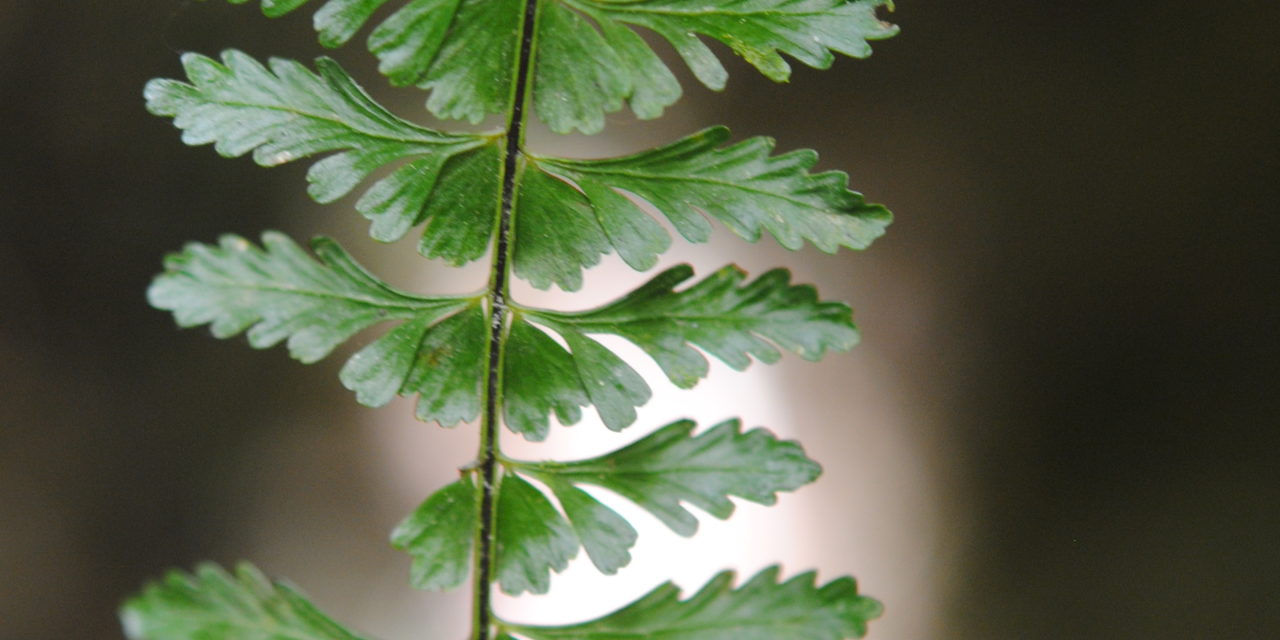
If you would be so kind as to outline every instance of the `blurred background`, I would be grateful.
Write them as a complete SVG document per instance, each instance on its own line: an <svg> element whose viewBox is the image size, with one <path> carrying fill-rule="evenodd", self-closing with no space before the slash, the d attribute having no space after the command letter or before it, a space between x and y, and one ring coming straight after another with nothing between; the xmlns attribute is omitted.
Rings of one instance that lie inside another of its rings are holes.
<svg viewBox="0 0 1280 640"><path fill-rule="evenodd" d="M596 616L670 577L691 589L725 566L749 573L778 561L791 574L817 567L825 580L849 573L888 606L870 637L882 640L1280 638L1280 413L1276 249L1280 228L1280 9L1271 2L933 2L903 1L891 18L904 29L866 61L839 60L829 72L797 68L790 85L772 85L716 44L731 72L729 89L712 94L677 66L687 97L656 123L615 114L603 136L562 140L535 131L533 147L589 157L631 152L717 122L747 135L775 135L779 149L816 148L823 168L849 171L853 186L898 215L890 233L865 254L786 253L768 239L753 247L721 234L710 246L678 246L663 264L690 261L703 273L733 260L754 273L783 263L829 298L851 301L865 338L861 347L814 365L793 358L738 374L721 366L692 393L667 388L642 358L635 361L659 393L634 429L619 437L588 421L536 447L510 442L523 455L574 457L611 449L673 419L690 415L706 425L734 416L802 441L827 470L821 481L766 508L746 504L726 523L703 517L702 535L685 540L645 520L635 564L607 580L577 562L546 597L499 603L519 617L553 622ZM325 208L306 200L303 164L270 170L182 145L170 123L144 113L140 92L147 78L179 75L178 53L236 47L258 56L316 57L309 11L270 22L251 5L145 0L53 4L0 0L0 509L0 640L120 638L114 608L166 567L248 559L297 583L337 619L379 638L461 638L465 596L414 592L406 586L408 559L385 543L391 527L473 455L474 426L446 430L413 422L405 401L377 411L357 407L335 377L346 350L313 367L174 325L142 296L164 253L229 232L253 238L263 229L337 237L367 266L400 286L426 292L476 288L484 274L414 259L412 239L384 249L369 241L351 198ZM361 45L332 54L401 115L426 122L416 91L387 90ZM589 273L584 294L537 299L569 307L586 306L644 280L613 261Z"/></svg>

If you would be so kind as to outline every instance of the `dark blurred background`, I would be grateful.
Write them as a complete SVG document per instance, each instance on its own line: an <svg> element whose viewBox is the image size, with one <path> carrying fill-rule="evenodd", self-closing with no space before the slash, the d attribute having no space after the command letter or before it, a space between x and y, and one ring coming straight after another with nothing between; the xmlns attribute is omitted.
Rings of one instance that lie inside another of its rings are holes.
<svg viewBox="0 0 1280 640"><path fill-rule="evenodd" d="M618 115L604 135L644 143L719 121L743 134L774 134L781 149L816 147L826 168L848 170L856 187L898 214L890 234L866 254L833 258L800 254L815 278L849 269L860 319L869 349L902 379L906 410L930 417L901 426L944 471L918 470L942 483L928 562L938 593L929 601L930 639L1280 638L1280 414L1276 247L1280 217L1280 10L1274 2L989 2L902 1L892 18L904 31L864 62L842 59L826 73L798 68L790 85L772 85L723 53L733 78L723 95L706 91L682 74L687 96L661 130ZM303 368L279 350L257 352L174 328L169 317L146 306L142 293L165 252L230 231L253 237L264 228L339 236L365 261L399 274L418 268L380 257L348 203L323 208L305 201L302 165L269 171L182 145L169 122L145 114L139 92L148 77L178 75L177 52L238 47L257 55L316 56L309 11L271 22L250 6L147 0L63 3L0 1L0 536L0 640L119 638L113 611L122 597L169 566L241 557L244 522L261 510L304 514L263 565L306 571L307 559L335 552L346 567L404 564L384 543L392 503L357 410L333 378L341 359ZM361 46L335 53L372 89L383 86ZM420 112L414 92L376 90L410 118ZM250 500L267 473L277 478L271 499Z"/></svg>

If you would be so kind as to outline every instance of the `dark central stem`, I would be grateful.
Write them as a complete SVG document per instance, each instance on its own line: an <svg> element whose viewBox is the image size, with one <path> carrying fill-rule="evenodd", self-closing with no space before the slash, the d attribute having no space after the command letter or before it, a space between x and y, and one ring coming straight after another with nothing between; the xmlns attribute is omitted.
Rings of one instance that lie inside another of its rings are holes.
<svg viewBox="0 0 1280 640"><path fill-rule="evenodd" d="M480 519L475 552L475 575L472 640L490 640L493 617L491 600L495 560L497 465L502 382L503 344L509 307L507 302L512 220L516 202L516 186L519 170L519 156L523 139L528 86L532 72L533 48L536 28L537 0L526 0L515 79L506 134L506 145L502 173L501 203L489 293L490 309L490 331L484 415L482 419L479 465L479 473L481 482Z"/></svg>

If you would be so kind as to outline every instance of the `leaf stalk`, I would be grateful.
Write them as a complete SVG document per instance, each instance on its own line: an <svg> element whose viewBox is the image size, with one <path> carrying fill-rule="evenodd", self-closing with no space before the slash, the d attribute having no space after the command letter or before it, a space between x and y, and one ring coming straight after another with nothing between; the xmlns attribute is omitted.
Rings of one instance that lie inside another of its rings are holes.
<svg viewBox="0 0 1280 640"><path fill-rule="evenodd" d="M528 89L533 70L539 0L526 0L521 25L521 36L508 111L500 206L488 294L490 333L487 347L488 363L484 408L481 427L479 461L480 488L479 523L474 554L474 579L472 640L490 640L495 619L492 610L492 590L496 560L496 540L500 410L502 403L502 379L504 339L509 325L510 305L508 301L514 215L518 198L516 187L522 167L520 157L524 139L529 97Z"/></svg>

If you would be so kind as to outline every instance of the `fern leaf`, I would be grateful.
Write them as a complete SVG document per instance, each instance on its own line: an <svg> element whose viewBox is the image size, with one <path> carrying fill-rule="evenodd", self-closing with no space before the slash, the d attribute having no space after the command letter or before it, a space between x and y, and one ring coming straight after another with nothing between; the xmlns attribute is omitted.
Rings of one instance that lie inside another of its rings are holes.
<svg viewBox="0 0 1280 640"><path fill-rule="evenodd" d="M172 570L163 580L152 583L122 607L120 614L125 633L132 640L361 640L358 636L340 626L317 609L292 587L282 583L273 583L254 567L242 563L233 575L214 565L202 565L192 574Z"/></svg>
<svg viewBox="0 0 1280 640"><path fill-rule="evenodd" d="M607 575L612 575L631 562L629 550L638 539L638 534L627 520L583 490L551 473L538 476L552 490L577 538L598 570Z"/></svg>
<svg viewBox="0 0 1280 640"><path fill-rule="evenodd" d="M774 141L760 136L718 149L729 137L729 129L715 126L665 146L629 156L602 160L573 160L538 157L537 167L575 182L621 255L632 267L641 270L651 267L667 244L650 238L665 233L632 201L622 196L619 189L634 194L659 210L688 241L707 242L712 228L701 212L709 214L738 235L754 243L766 231L787 249L799 249L806 240L828 254L841 247L863 249L882 234L893 217L883 206L866 203L859 193L847 189L847 175L841 172L808 173L817 161L817 154L806 149L772 156Z"/></svg>
<svg viewBox="0 0 1280 640"><path fill-rule="evenodd" d="M478 513L479 491L472 478L468 476L434 493L417 509L394 529L391 540L393 547L407 551L413 558L410 584L419 589L448 589L460 585L468 575Z"/></svg>
<svg viewBox="0 0 1280 640"><path fill-rule="evenodd" d="M730 495L766 505L774 504L777 492L794 490L816 479L822 469L795 442L780 440L761 428L743 433L739 420L729 420L694 436L695 423L687 420L670 424L622 449L594 458L570 462L527 462L510 459L499 490L497 532L498 548L497 577L504 591L544 593L550 586L550 573L562 571L581 546L601 573L612 574L630 562L629 551L638 538L635 529L617 513L580 488L581 484L601 487L624 497L650 512L682 536L693 536L698 520L681 503L691 504L722 520L734 513ZM391 541L414 557L412 583L419 588L437 589L455 587L465 579L475 524L478 489L469 477L438 490L396 528ZM562 510L557 511L546 495L522 478L524 474L548 486Z"/></svg>
<svg viewBox="0 0 1280 640"><path fill-rule="evenodd" d="M309 195L325 204L346 195L379 168L399 163L391 174L372 183L355 206L371 222L370 235L381 241L392 242L425 220L433 220L423 244L423 255L443 258L456 265L475 259L485 252L497 200L498 138L468 134L444 134L401 120L374 102L334 61L323 57L316 61L318 75L293 60L271 59L269 67L238 51L226 51L220 63L195 53L182 58L189 83L166 79L152 80L145 90L148 109L156 115L172 117L188 145L215 144L216 151L231 158L252 152L258 165L273 166L320 154L331 154L314 164L308 172ZM473 190L474 178L465 184L439 179L459 173L474 175L479 167L491 183L487 189ZM443 242L439 228L447 216L449 224L461 222L462 242ZM484 234L483 243L476 237L478 228Z"/></svg>
<svg viewBox="0 0 1280 640"><path fill-rule="evenodd" d="M319 76L292 61L272 60L270 70L242 53L228 51L222 64L193 54L183 57L191 83L156 79L147 88L148 106L154 113L173 117L188 144L214 143L221 154L235 157L252 151L259 164L271 165L329 152L309 170L310 194L321 203L346 195L378 168L399 163L398 169L372 183L355 205L371 221L370 234L377 240L394 241L425 221L419 252L457 265L482 257L491 244L502 175L500 138L440 133L403 121L376 105L332 60L318 59ZM766 231L788 248L797 249L807 240L828 253L840 247L863 248L882 233L892 215L846 188L846 175L836 172L809 174L817 156L806 150L771 156L772 141L757 137L720 149L729 131L712 128L656 150L614 159L584 161L532 156L521 173L514 272L538 288L580 289L583 271L613 250L636 270L649 269L670 245L670 237L654 219L622 193L627 191L655 205L689 241L706 242L711 228L703 211L746 239L755 241Z"/></svg>
<svg viewBox="0 0 1280 640"><path fill-rule="evenodd" d="M540 10L533 92L535 112L555 132L598 133L604 126L604 114L619 110L625 101L640 118L656 118L680 97L681 89L670 69L629 25L650 29L668 41L702 83L715 90L724 89L728 73L699 35L719 40L769 78L780 83L789 79L790 68L781 53L820 70L830 66L836 53L861 58L871 54L869 41L891 37L898 29L878 19L875 10L889 0L609 0L559 0L544 3ZM522 0L401 0L401 7L373 28L368 47L380 60L380 70L398 85L415 85L433 92L426 105L436 116L481 121L486 115L504 112L519 37ZM327 0L315 15L315 25L325 46L338 46L348 41L387 0ZM283 15L305 5L308 0L262 0L262 9L269 17ZM238 5L250 0L228 0ZM481 76L487 82L471 82Z"/></svg>
<svg viewBox="0 0 1280 640"><path fill-rule="evenodd" d="M667 640L838 640L863 637L866 633L866 622L881 615L882 607L876 600L858 594L853 578L841 578L818 587L813 572L798 575L781 583L777 566L765 569L737 588L733 588L734 574L728 571L718 574L691 597L681 601L678 587L666 582L629 605L602 618L578 624L559 626L533 626L503 623L504 631L529 640L616 640L620 638L660 638Z"/></svg>
<svg viewBox="0 0 1280 640"><path fill-rule="evenodd" d="M209 324L216 337L227 338L247 330L250 344L256 348L267 348L287 339L292 357L308 363L317 361L359 331L386 320L401 320L405 322L351 357L340 374L345 385L357 393L357 400L368 406L381 406L398 394L419 394L418 418L449 425L478 416L486 323L478 300L467 297L420 297L399 292L371 276L334 242L320 237L312 245L321 262L317 262L281 233L268 232L263 234L263 250L239 236L225 236L218 246L191 244L166 260L166 271L156 278L147 293L152 306L172 312L181 327Z"/></svg>
<svg viewBox="0 0 1280 640"><path fill-rule="evenodd" d="M867 57L872 52L868 41L890 37L897 32L896 28L877 19L876 8L888 0L674 0L637 0L629 2L606 0L564 0L569 4L599 21L612 20L651 29L668 41L700 80L710 88L718 90L724 87L727 73L715 57L693 34L707 35L722 42L773 81L786 82L790 74L790 66L779 54L784 53L811 67L827 69L834 60L833 52L859 58Z"/></svg>
<svg viewBox="0 0 1280 640"><path fill-rule="evenodd" d="M291 356L305 363L317 362L357 332L384 320L445 315L466 302L456 298L433 298L412 296L392 289L369 274L332 240L318 237L311 245L321 261L315 261L289 238L277 232L265 232L262 250L239 236L224 235L217 246L190 243L183 252L167 256L164 273L157 277L147 292L151 306L173 312L176 321L182 328L208 324L216 338L227 338L248 330L249 343L256 348L268 348L287 339Z"/></svg>
<svg viewBox="0 0 1280 640"><path fill-rule="evenodd" d="M604 488L625 497L651 513L680 535L691 536L697 531L697 520L680 502L691 504L720 519L727 519L735 509L728 496L736 496L761 504L774 505L777 492L794 490L815 480L821 472L820 466L806 456L797 442L780 440L761 428L742 433L741 422L734 420L723 422L695 436L693 421L684 420L666 426L622 449L591 459L569 462L518 463L515 468L549 484L560 497L565 485L588 484ZM575 519L573 511L564 505L571 521ZM583 518L598 517L584 513Z"/></svg>
<svg viewBox="0 0 1280 640"><path fill-rule="evenodd" d="M497 568L497 581L504 592L515 596L526 591L536 594L546 593L550 587L550 571L562 572L578 551L578 541L565 519L539 490L518 476L509 474L503 477L499 491L496 538Z"/></svg>
<svg viewBox="0 0 1280 640"><path fill-rule="evenodd" d="M780 357L778 346L810 360L819 360L827 351L846 350L857 344L858 334L848 307L841 303L819 301L812 286L790 284L787 270L775 269L744 285L745 274L734 266L725 267L691 287L678 291L674 288L694 275L689 265L680 265L664 271L628 295L602 307L580 312L528 311L529 316L566 337L581 333L618 335L636 344L656 361L674 384L687 389L707 374L708 364L695 345L736 369L745 369L753 358L770 364Z"/></svg>

